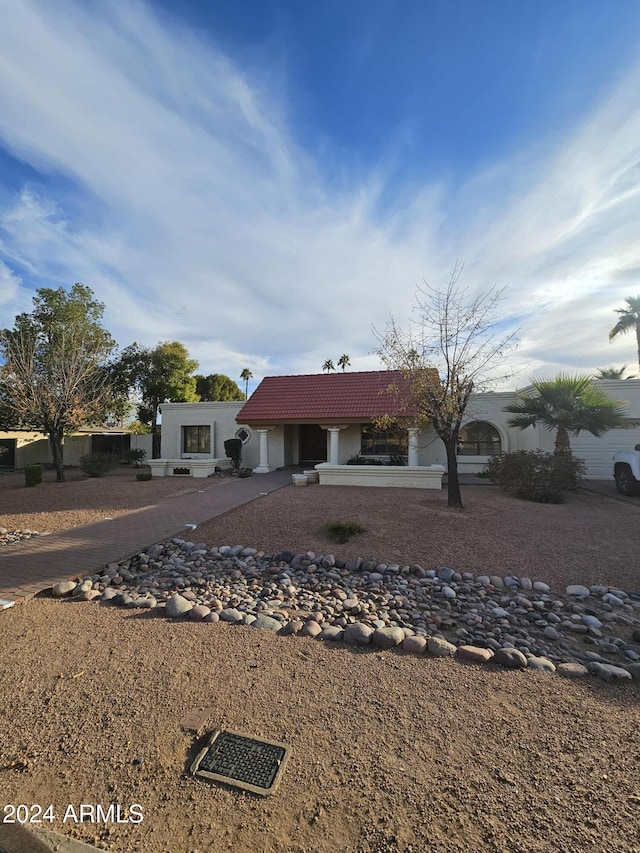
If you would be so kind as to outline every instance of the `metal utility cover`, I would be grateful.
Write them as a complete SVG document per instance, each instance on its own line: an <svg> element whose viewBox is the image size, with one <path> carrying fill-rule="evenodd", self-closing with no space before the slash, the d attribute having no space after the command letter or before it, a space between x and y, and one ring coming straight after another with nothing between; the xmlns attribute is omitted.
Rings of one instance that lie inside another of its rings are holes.
<svg viewBox="0 0 640 853"><path fill-rule="evenodd" d="M191 772L195 775L206 779L220 782L264 796L272 794L279 782L289 757L290 747L286 744L255 737L238 732L216 730L209 739L205 748L200 752L191 766Z"/></svg>

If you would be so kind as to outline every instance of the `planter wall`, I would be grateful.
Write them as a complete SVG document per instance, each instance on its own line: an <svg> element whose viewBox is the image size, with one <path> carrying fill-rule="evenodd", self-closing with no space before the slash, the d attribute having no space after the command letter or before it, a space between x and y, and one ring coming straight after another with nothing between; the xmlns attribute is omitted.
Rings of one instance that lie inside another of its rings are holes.
<svg viewBox="0 0 640 853"><path fill-rule="evenodd" d="M440 465L422 466L371 466L349 465L334 465L330 463L322 463L316 466L319 476L321 485L340 485L431 489L440 490L442 486L442 478L445 471L444 467Z"/></svg>
<svg viewBox="0 0 640 853"><path fill-rule="evenodd" d="M148 464L154 477L179 476L189 476L195 478L205 478L215 473L216 467L226 469L231 468L231 459L225 458L189 459L159 459L149 460Z"/></svg>

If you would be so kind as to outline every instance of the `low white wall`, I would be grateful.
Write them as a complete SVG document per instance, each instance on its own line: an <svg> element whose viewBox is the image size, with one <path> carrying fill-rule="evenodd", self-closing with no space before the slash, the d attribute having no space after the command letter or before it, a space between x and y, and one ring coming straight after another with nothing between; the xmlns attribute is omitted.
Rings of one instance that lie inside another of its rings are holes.
<svg viewBox="0 0 640 853"><path fill-rule="evenodd" d="M218 459L162 459L150 460L148 463L151 469L152 476L156 477L179 476L185 476L196 478L205 478L210 476L215 473L216 468L227 469L231 467L231 462L228 458Z"/></svg>
<svg viewBox="0 0 640 853"><path fill-rule="evenodd" d="M329 463L321 463L315 467L319 474L321 485L415 488L438 490L442 488L442 478L445 471L444 466L436 465L426 467L418 466L378 466L356 465L333 465Z"/></svg>

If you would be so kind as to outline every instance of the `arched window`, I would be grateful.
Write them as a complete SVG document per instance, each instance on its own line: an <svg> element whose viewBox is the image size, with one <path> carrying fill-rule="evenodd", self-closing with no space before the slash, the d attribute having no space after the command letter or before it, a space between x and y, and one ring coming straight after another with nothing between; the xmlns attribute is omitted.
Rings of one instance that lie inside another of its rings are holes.
<svg viewBox="0 0 640 853"><path fill-rule="evenodd" d="M501 440L499 432L494 426L487 422L483 421L476 421L467 424L460 429L459 437L458 455L488 456L501 453Z"/></svg>

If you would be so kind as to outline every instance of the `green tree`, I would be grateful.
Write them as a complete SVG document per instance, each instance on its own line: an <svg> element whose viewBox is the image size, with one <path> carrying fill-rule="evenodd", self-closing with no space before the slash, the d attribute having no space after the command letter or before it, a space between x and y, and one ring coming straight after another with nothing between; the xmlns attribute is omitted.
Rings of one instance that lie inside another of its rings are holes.
<svg viewBox="0 0 640 853"><path fill-rule="evenodd" d="M618 321L609 333L609 339L610 341L619 335L631 331L635 331L639 368L640 366L640 296L626 298L626 307L614 310L620 315Z"/></svg>
<svg viewBox="0 0 640 853"><path fill-rule="evenodd" d="M351 365L349 355L345 353L338 360L338 366L342 368L342 372L345 372L346 367Z"/></svg>
<svg viewBox="0 0 640 853"><path fill-rule="evenodd" d="M560 454L571 454L570 435L578 435L583 431L599 437L610 429L624 427L624 403L613 400L587 376L574 376L561 374L552 380L535 380L531 383L533 390L521 393L516 401L504 407L504 411L514 415L508 421L509 426L524 429L539 424L549 431L555 431L555 453Z"/></svg>
<svg viewBox="0 0 640 853"><path fill-rule="evenodd" d="M246 366L241 372L240 377L245 383L245 400L249 399L248 398L248 385L249 381L253 376L251 370Z"/></svg>
<svg viewBox="0 0 640 853"><path fill-rule="evenodd" d="M223 374L211 374L207 376L199 375L194 376L196 383L196 392L201 401L242 401L245 397L235 381Z"/></svg>
<svg viewBox="0 0 640 853"><path fill-rule="evenodd" d="M598 379L611 379L615 380L630 379L636 378L632 375L624 376L628 366L624 365L620 368L611 367L598 369L597 375L593 378Z"/></svg>
<svg viewBox="0 0 640 853"><path fill-rule="evenodd" d="M447 458L448 507L463 508L458 474L457 453L459 430L472 393L487 389L496 380L511 375L498 372L496 366L515 342L515 332L502 336L495 331L499 324L496 313L503 291L493 287L476 297L470 296L467 290L458 284L463 266L457 262L452 271L446 288L439 290L426 285L416 292L415 319L405 331L392 317L383 333L374 332L379 342L377 353L387 368L401 370L406 383L402 405L406 412L405 423L425 429L431 425L445 446ZM381 428L387 427L396 419L388 416L377 420Z"/></svg>
<svg viewBox="0 0 640 853"><path fill-rule="evenodd" d="M198 366L198 362L190 358L186 347L178 341L159 342L153 349L142 347L135 342L125 349L114 369L122 388L127 387L140 401L138 408L138 416L141 423L151 424L152 434L157 432L158 407L164 402L197 402L199 398L196 391L196 382L193 372Z"/></svg>
<svg viewBox="0 0 640 853"><path fill-rule="evenodd" d="M143 435L150 434L151 428L149 424L144 424L139 421L133 421L128 424L128 430L131 434L138 435Z"/></svg>
<svg viewBox="0 0 640 853"><path fill-rule="evenodd" d="M335 371L335 367L333 362L331 359L327 359L324 363L322 369L322 370L327 372L327 373L331 371Z"/></svg>
<svg viewBox="0 0 640 853"><path fill-rule="evenodd" d="M63 463L63 436L81 426L100 423L109 411L117 410L120 402L118 389L114 387L109 359L115 349L115 340L101 325L105 305L95 300L92 290L77 282L70 290L41 288L33 299L33 312L17 315L13 329L0 332L0 353L4 362L0 368L0 406L10 424L40 430L48 435L57 481L65 481Z"/></svg>

